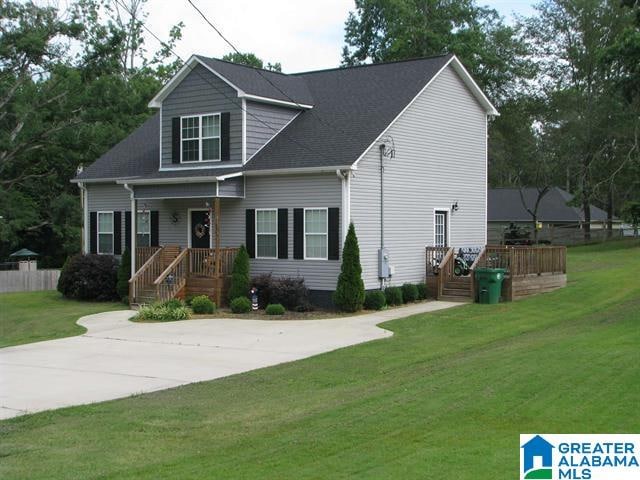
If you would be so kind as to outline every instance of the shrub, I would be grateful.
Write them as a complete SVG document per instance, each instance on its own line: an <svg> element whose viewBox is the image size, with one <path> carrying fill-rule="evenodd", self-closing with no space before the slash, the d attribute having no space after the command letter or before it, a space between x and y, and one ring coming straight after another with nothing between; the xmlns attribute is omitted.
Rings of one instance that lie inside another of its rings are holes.
<svg viewBox="0 0 640 480"><path fill-rule="evenodd" d="M193 295L186 295L185 298L184 303L188 306L189 306L190 308L192 300L196 297Z"/></svg>
<svg viewBox="0 0 640 480"><path fill-rule="evenodd" d="M124 303L128 303L129 299L129 280L131 276L131 256L128 248L126 248L121 257L117 273L117 280L116 289L119 297Z"/></svg>
<svg viewBox="0 0 640 480"><path fill-rule="evenodd" d="M233 299L230 303L230 307L233 313L249 313L252 309L252 305L250 300L245 296L241 296Z"/></svg>
<svg viewBox="0 0 640 480"><path fill-rule="evenodd" d="M185 306L183 302L180 299L174 298L161 303L162 306L172 309L183 307Z"/></svg>
<svg viewBox="0 0 640 480"><path fill-rule="evenodd" d="M259 308L264 308L271 303L271 298L270 300L272 283L274 280L271 274L262 274L253 278L251 282L252 286L258 289L258 300Z"/></svg>
<svg viewBox="0 0 640 480"><path fill-rule="evenodd" d="M286 311L284 306L281 304L268 304L264 312L268 315L283 315Z"/></svg>
<svg viewBox="0 0 640 480"><path fill-rule="evenodd" d="M309 292L305 285L303 278L282 277L277 279L272 280L269 293L270 303L277 303L281 304L286 308L290 310L304 311L310 309Z"/></svg>
<svg viewBox="0 0 640 480"><path fill-rule="evenodd" d="M403 302L406 303L415 302L418 298L418 290L416 285L410 283L406 283L402 285L402 292Z"/></svg>
<svg viewBox="0 0 640 480"><path fill-rule="evenodd" d="M167 302L165 303L142 307L139 311L134 320L153 321L172 321L185 320L190 318L190 312L188 308L182 305L178 306L173 306Z"/></svg>
<svg viewBox="0 0 640 480"><path fill-rule="evenodd" d="M232 300L238 297L248 297L250 288L249 263L249 258L248 253L244 245L241 245L239 251L234 260L230 287L228 293L228 299Z"/></svg>
<svg viewBox="0 0 640 480"><path fill-rule="evenodd" d="M359 247L354 225L351 222L347 233L342 254L341 272L338 278L336 289L333 295L333 300L335 304L340 310L348 312L355 312L361 310L363 306L365 298L364 284L361 276L362 270L359 253Z"/></svg>
<svg viewBox="0 0 640 480"><path fill-rule="evenodd" d="M428 293L426 284L424 282L416 284L417 292L418 290L418 298L419 300L423 300L427 298Z"/></svg>
<svg viewBox="0 0 640 480"><path fill-rule="evenodd" d="M401 288L397 287L387 287L384 291L385 296L387 305L399 305L403 304L403 297Z"/></svg>
<svg viewBox="0 0 640 480"><path fill-rule="evenodd" d="M118 263L114 256L90 254L91 255L75 255L67 260L61 272L57 288L65 297L73 299L107 301L120 299L116 289L117 279Z"/></svg>
<svg viewBox="0 0 640 480"><path fill-rule="evenodd" d="M206 295L195 296L191 301L191 307L192 311L196 314L211 314L215 312L216 308L215 303L210 300Z"/></svg>
<svg viewBox="0 0 640 480"><path fill-rule="evenodd" d="M379 310L383 309L386 305L386 300L385 293L380 290L375 290L373 291L366 292L364 305L366 309L371 310Z"/></svg>

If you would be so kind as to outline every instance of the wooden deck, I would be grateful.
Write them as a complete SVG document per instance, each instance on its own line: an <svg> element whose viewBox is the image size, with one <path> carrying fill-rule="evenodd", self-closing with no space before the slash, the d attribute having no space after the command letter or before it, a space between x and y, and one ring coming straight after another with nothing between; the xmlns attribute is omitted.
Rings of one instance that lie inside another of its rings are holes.
<svg viewBox="0 0 640 480"><path fill-rule="evenodd" d="M130 304L138 304L160 302L175 298L183 299L187 296L202 295L207 295L219 306L223 304L228 286L234 260L238 250L237 248L221 248L217 249L203 248L182 248L178 246L166 246L164 247L144 247L136 251L136 265L140 265L130 280Z"/></svg>
<svg viewBox="0 0 640 480"><path fill-rule="evenodd" d="M456 249L449 247L426 247L426 281L429 292L433 292L433 297L444 300L475 301L477 294L477 283L474 278L476 269L481 267L496 268L504 268L506 272L502 287L502 301L510 301L536 294L550 291L566 286L566 246L487 246L482 248L474 260L468 275L456 276L454 270Z"/></svg>

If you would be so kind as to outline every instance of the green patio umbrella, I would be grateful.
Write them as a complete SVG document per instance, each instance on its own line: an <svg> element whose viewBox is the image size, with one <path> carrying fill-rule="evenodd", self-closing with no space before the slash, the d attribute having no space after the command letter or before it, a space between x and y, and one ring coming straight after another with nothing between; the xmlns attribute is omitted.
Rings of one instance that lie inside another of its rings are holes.
<svg viewBox="0 0 640 480"><path fill-rule="evenodd" d="M25 258L36 257L40 255L38 254L25 248L23 248L9 255L9 257L16 258Z"/></svg>

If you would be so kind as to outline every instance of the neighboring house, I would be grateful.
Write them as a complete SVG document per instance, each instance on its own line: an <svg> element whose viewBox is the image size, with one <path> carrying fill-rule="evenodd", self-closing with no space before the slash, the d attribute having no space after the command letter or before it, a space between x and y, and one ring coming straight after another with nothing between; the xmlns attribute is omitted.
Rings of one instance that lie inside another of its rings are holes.
<svg viewBox="0 0 640 480"><path fill-rule="evenodd" d="M571 205L573 195L558 187L552 187L542 198L538 208L537 219L541 226L538 236L539 240L563 244L572 244L583 240L584 213L581 207ZM497 188L488 190L488 244L503 244L505 232L512 224L521 229L528 229L533 239L533 219L527 208L533 212L539 191L535 188L523 188L524 205L518 188ZM591 204L591 229L594 237L606 234L607 212ZM614 229L619 230L621 226L620 220L614 217L613 222Z"/></svg>
<svg viewBox="0 0 640 480"><path fill-rule="evenodd" d="M119 255L127 245L135 251L135 270L156 260L154 277L173 261L180 249L192 249L189 271L208 263L198 248L208 249L216 259L216 275L230 269L230 251L245 243L251 258L251 274L270 273L277 276L302 276L317 303L327 303L339 275L342 242L350 221L358 234L365 287L373 290L383 285L425 280L425 246L483 246L486 242L487 160L487 116L499 114L454 55L445 56L286 75L194 55L149 104L159 112L72 180L82 188L85 224L83 246L85 252ZM177 268L144 291L164 297L174 295L188 275ZM384 150L384 227L381 220L381 157ZM380 273L379 254L383 234L388 259ZM165 246L164 259L148 260L155 246ZM173 285L166 293L159 292L165 280Z"/></svg>

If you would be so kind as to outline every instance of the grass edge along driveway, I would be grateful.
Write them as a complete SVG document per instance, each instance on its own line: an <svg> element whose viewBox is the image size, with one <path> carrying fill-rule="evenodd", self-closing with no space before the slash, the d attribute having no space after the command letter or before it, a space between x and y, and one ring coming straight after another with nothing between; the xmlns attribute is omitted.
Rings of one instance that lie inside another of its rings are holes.
<svg viewBox="0 0 640 480"><path fill-rule="evenodd" d="M640 250L635 242L621 244L571 249L569 256L569 285L565 289L517 302L495 306L469 305L429 315L418 315L383 325L396 333L389 339L362 344L303 360L213 381L115 401L36 414L0 422L0 478L103 479L210 478L400 478L513 479L518 473L519 433L634 433L640 429L637 406L640 401L640 329L638 325Z"/></svg>

